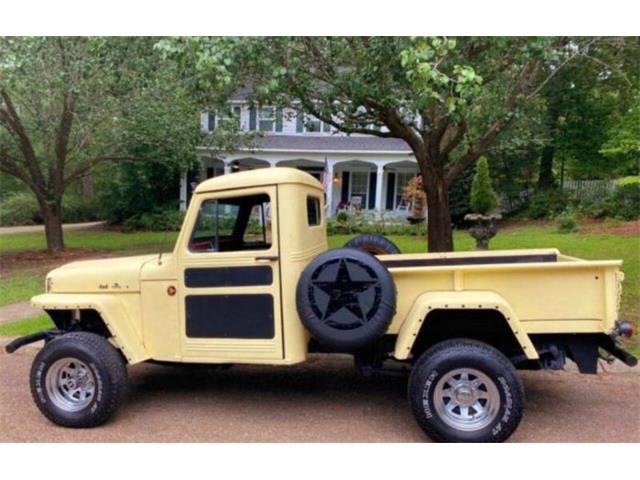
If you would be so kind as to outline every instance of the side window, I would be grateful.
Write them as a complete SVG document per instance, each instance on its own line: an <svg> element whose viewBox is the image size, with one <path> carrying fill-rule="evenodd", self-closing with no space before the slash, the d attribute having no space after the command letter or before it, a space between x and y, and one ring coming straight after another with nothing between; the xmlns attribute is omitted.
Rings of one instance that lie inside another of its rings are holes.
<svg viewBox="0 0 640 480"><path fill-rule="evenodd" d="M316 197L307 196L307 217L309 226L315 226L320 225L321 221L320 200Z"/></svg>
<svg viewBox="0 0 640 480"><path fill-rule="evenodd" d="M191 252L223 252L247 250L265 250L271 248L270 213L270 200L267 194L255 195L204 201L201 205L195 225L191 235L188 247Z"/></svg>

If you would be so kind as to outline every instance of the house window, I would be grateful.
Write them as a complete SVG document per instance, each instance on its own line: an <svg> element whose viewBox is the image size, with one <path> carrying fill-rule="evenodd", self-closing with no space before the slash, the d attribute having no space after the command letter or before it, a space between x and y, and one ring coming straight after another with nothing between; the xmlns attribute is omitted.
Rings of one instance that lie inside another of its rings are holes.
<svg viewBox="0 0 640 480"><path fill-rule="evenodd" d="M326 133L331 131L331 126L327 123L320 120L312 116L305 116L305 132L310 133L318 133L322 132Z"/></svg>
<svg viewBox="0 0 640 480"><path fill-rule="evenodd" d="M258 110L259 116L259 121L258 125L260 131L270 132L275 130L276 118L276 111L274 107L263 107Z"/></svg>
<svg viewBox="0 0 640 480"><path fill-rule="evenodd" d="M351 189L350 202L352 206L360 208L366 208L367 202L369 182L369 172L356 171L351 173Z"/></svg>
<svg viewBox="0 0 640 480"><path fill-rule="evenodd" d="M240 126L241 110L241 106L234 106L233 108L218 112L218 126L222 126L233 125Z"/></svg>
<svg viewBox="0 0 640 480"><path fill-rule="evenodd" d="M321 221L320 202L318 198L309 196L307 198L307 210L308 226L315 226L320 225Z"/></svg>
<svg viewBox="0 0 640 480"><path fill-rule="evenodd" d="M396 195L395 204L396 208L400 206L403 206L403 202L402 198L404 193L404 189L408 184L411 179L415 176L415 172L398 171L400 172L396 172Z"/></svg>
<svg viewBox="0 0 640 480"><path fill-rule="evenodd" d="M204 201L200 207L197 219L189 243L189 250L196 253L215 252L224 252L246 250L268 250L271 246L270 198L267 194L255 195Z"/></svg>

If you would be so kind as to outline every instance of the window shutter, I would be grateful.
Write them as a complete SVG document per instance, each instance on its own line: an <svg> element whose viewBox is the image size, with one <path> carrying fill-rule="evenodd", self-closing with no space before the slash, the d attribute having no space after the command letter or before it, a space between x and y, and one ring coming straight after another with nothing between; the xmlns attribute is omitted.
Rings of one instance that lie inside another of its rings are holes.
<svg viewBox="0 0 640 480"><path fill-rule="evenodd" d="M296 132L299 133L303 133L304 127L304 117L302 112L298 112L297 115L296 128Z"/></svg>
<svg viewBox="0 0 640 480"><path fill-rule="evenodd" d="M276 109L276 132L282 132L283 128L283 112L281 108Z"/></svg>
<svg viewBox="0 0 640 480"><path fill-rule="evenodd" d="M343 171L342 175L341 198L341 203L346 204L349 200L348 195L349 191L349 187L350 175L348 171Z"/></svg>
<svg viewBox="0 0 640 480"><path fill-rule="evenodd" d="M386 210L393 210L393 206L395 186L395 172L389 172L387 178L386 206Z"/></svg>
<svg viewBox="0 0 640 480"><path fill-rule="evenodd" d="M215 130L215 113L208 112L208 131L210 132L214 130Z"/></svg>
<svg viewBox="0 0 640 480"><path fill-rule="evenodd" d="M375 207L375 201L377 185L376 179L377 175L376 171L372 171L370 174L369 185L368 204L368 208L372 211Z"/></svg>
<svg viewBox="0 0 640 480"><path fill-rule="evenodd" d="M253 131L256 130L257 118L257 112L255 107L251 107L250 110L249 129Z"/></svg>

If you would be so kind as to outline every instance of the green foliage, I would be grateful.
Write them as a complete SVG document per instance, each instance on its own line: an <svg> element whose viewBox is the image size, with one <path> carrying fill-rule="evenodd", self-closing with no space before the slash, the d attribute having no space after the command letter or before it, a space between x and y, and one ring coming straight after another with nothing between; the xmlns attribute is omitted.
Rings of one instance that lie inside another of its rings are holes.
<svg viewBox="0 0 640 480"><path fill-rule="evenodd" d="M534 219L549 218L553 217L566 209L569 203L569 199L566 193L559 189L553 189L536 192L532 195L529 201L529 205L527 211L527 217Z"/></svg>
<svg viewBox="0 0 640 480"><path fill-rule="evenodd" d="M184 218L184 213L172 208L171 210L158 210L151 212L147 212L128 218L123 224L125 231L179 231L182 225Z"/></svg>
<svg viewBox="0 0 640 480"><path fill-rule="evenodd" d="M31 192L22 191L10 195L4 198L0 203L0 225L4 226L25 225L30 225L41 222L39 207L35 198Z"/></svg>
<svg viewBox="0 0 640 480"><path fill-rule="evenodd" d="M567 210L562 213L556 218L557 231L560 233L570 233L579 231L579 224L576 215L573 211Z"/></svg>
<svg viewBox="0 0 640 480"><path fill-rule="evenodd" d="M633 182L617 186L615 190L607 200L608 206L608 214L616 218L626 220L634 220L640 218L640 182Z"/></svg>
<svg viewBox="0 0 640 480"><path fill-rule="evenodd" d="M0 226L16 226L25 225L42 224L43 220L39 206L34 196L31 192L23 190L12 194L0 201ZM92 200L84 199L74 193L69 193L63 198L62 209L62 218L65 223L74 223L92 221L97 219L97 208L95 199Z"/></svg>
<svg viewBox="0 0 640 480"><path fill-rule="evenodd" d="M473 212L485 215L497 207L497 198L492 186L488 164L485 157L481 157L478 161L476 167L476 172L472 182L470 196L470 206Z"/></svg>
<svg viewBox="0 0 640 480"><path fill-rule="evenodd" d="M625 173L638 174L640 167L640 94L637 94L633 101L633 105L625 112L620 115L611 127L607 133L608 138L602 146L600 152L604 157L612 159L622 166L621 170Z"/></svg>
<svg viewBox="0 0 640 480"><path fill-rule="evenodd" d="M620 179L616 182L618 186L622 186L630 184L636 184L640 183L640 176L636 175L637 176L630 176L624 177Z"/></svg>
<svg viewBox="0 0 640 480"><path fill-rule="evenodd" d="M467 225L463 218L466 214L471 213L470 198L471 186L475 173L473 169L469 169L464 171L459 178L454 182L449 191L449 204L452 221L455 225L461 227Z"/></svg>
<svg viewBox="0 0 640 480"><path fill-rule="evenodd" d="M406 235L417 236L425 234L425 224L411 225L405 220L390 222L382 218L365 217L364 215L351 215L345 211L341 211L333 218L329 219L327 226L327 231L328 235L352 234L368 234L397 235Z"/></svg>

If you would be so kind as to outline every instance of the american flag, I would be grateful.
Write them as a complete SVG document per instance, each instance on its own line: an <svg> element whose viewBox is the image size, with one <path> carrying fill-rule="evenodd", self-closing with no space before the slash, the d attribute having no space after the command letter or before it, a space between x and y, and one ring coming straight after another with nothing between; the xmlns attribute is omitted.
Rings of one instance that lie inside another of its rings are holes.
<svg viewBox="0 0 640 480"><path fill-rule="evenodd" d="M332 180L330 177L329 172L327 157L325 157L324 162L322 177L322 183L324 191L326 192L328 188L329 184Z"/></svg>

